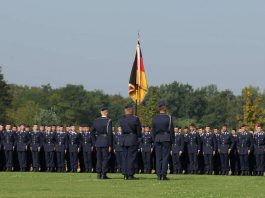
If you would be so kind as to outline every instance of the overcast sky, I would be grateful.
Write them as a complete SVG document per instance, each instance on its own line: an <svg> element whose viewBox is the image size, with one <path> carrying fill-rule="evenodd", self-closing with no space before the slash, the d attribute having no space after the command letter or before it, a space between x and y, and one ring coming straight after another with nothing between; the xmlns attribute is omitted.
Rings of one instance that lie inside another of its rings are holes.
<svg viewBox="0 0 265 198"><path fill-rule="evenodd" d="M148 81L149 85L158 85L171 82L175 80L184 83L188 83L197 88L210 84L216 84L221 90L230 89L238 95L244 86L250 85L259 86L263 91L265 87L265 0L207 0L174 0L170 1L140 0L107 0L103 1L73 0L28 0L6 1L2 0L0 4L0 63L7 82L23 85L38 86L49 83L55 88L64 86L68 84L82 84L88 90L100 89L108 93L119 93L127 97L128 83L131 67L133 62L138 30L141 34L141 44Z"/></svg>

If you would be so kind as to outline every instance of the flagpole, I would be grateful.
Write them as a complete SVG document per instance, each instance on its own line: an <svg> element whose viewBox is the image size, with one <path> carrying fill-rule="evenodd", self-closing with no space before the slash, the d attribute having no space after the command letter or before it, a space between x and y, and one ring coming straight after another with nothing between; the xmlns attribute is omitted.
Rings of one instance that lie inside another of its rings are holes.
<svg viewBox="0 0 265 198"><path fill-rule="evenodd" d="M137 111L138 106L137 108L138 104L138 99L137 101L138 97L138 84L136 84L136 97L137 95L136 99L137 98L135 102L135 115L136 117L138 112Z"/></svg>
<svg viewBox="0 0 265 198"><path fill-rule="evenodd" d="M139 81L136 85L136 94L135 109L135 114L137 117L138 111L138 97L139 99L138 93L139 95L138 91L139 85L138 86ZM140 41L140 31L138 31L138 44ZM140 63L140 62L138 60L137 65L138 68ZM138 59L140 55L141 54L138 54ZM141 77L139 76L138 76L139 78ZM138 69L139 71L139 68Z"/></svg>

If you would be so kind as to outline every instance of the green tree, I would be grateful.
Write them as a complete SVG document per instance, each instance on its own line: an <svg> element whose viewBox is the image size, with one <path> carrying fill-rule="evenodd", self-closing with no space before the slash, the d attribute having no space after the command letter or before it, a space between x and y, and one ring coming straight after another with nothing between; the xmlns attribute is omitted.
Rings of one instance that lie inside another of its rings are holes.
<svg viewBox="0 0 265 198"><path fill-rule="evenodd" d="M264 123L264 113L263 115L264 110L261 106L262 102L262 98L261 94L258 93L258 89L256 87L256 89L252 87L245 87L242 92L244 101L243 108L243 116L241 120L241 123L245 124L250 128L248 129L254 130L254 126L256 122Z"/></svg>
<svg viewBox="0 0 265 198"><path fill-rule="evenodd" d="M55 109L51 108L53 109L40 109L40 111L36 114L34 118L34 122L39 125L55 125L62 124L61 121L60 117L57 115Z"/></svg>
<svg viewBox="0 0 265 198"><path fill-rule="evenodd" d="M10 89L7 83L5 82L4 77L2 73L2 69L0 66L0 123L3 123L7 121L7 110L9 109L12 99L12 97L10 93Z"/></svg>
<svg viewBox="0 0 265 198"><path fill-rule="evenodd" d="M20 104L22 105L15 110L13 111L8 111L8 115L10 122L16 124L16 125L25 124L31 126L34 124L35 124L35 116L39 113L40 109L38 104L37 104L33 101L25 101L27 102Z"/></svg>

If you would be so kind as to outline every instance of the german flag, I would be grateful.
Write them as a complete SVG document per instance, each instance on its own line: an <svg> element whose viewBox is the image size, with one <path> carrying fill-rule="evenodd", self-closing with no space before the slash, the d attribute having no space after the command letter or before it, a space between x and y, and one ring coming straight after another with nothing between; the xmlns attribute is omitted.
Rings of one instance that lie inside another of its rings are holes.
<svg viewBox="0 0 265 198"><path fill-rule="evenodd" d="M140 42L138 41L136 48L135 58L134 61L131 72L129 83L129 94L133 101L137 104L139 104L144 100L145 96L147 93L148 88L146 76L144 66L142 54L140 46Z"/></svg>

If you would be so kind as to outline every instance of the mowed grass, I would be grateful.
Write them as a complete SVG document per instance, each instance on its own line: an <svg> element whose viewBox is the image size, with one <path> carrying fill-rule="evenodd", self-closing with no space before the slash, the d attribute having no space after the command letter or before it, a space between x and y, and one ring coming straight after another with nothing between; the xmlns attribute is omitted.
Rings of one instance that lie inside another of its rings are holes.
<svg viewBox="0 0 265 198"><path fill-rule="evenodd" d="M110 180L96 180L96 174L78 173L79 174L68 173L15 173L0 172L0 197L22 197L33 198L50 197L84 197L91 198L95 197L122 198L128 198L133 197L137 198L166 197L222 197L265 197L265 177L254 177L248 176L244 177L236 176L215 176L193 175L169 175L170 181L157 181L155 175L135 175L140 179L133 181L124 181L121 174L109 174Z"/></svg>

